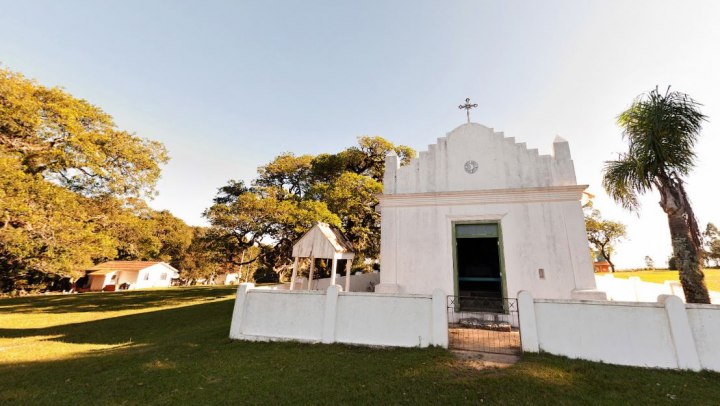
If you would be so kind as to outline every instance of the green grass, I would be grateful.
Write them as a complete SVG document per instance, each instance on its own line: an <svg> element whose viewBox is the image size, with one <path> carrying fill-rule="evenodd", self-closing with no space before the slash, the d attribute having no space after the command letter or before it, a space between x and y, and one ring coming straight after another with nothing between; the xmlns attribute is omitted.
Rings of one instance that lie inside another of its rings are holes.
<svg viewBox="0 0 720 406"><path fill-rule="evenodd" d="M689 405L716 404L720 396L720 374L705 372L699 373L620 367L542 355L527 355L516 365L503 369L479 370L442 349L382 349L334 345L234 342L227 338L232 307L233 288L215 287L6 299L0 301L0 404L131 405L161 404L479 404L654 404L675 402Z"/></svg>
<svg viewBox="0 0 720 406"><path fill-rule="evenodd" d="M672 281L678 281L678 271L666 270L654 270L650 271L620 271L613 274L615 276L621 278L628 278L632 276L637 276L642 280L647 282L662 283L667 280ZM709 290L716 291L720 291L720 269L704 269L706 284Z"/></svg>

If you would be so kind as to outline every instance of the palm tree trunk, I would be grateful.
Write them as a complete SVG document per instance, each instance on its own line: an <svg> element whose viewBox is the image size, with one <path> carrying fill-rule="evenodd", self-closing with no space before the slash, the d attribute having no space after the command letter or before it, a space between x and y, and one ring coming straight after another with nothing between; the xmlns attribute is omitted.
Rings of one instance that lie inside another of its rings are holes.
<svg viewBox="0 0 720 406"><path fill-rule="evenodd" d="M709 304L710 300L708 291L706 287L699 256L696 248L692 242L688 225L684 215L681 210L666 210L671 235L673 250L679 272L679 277L686 299L687 303L702 303Z"/></svg>

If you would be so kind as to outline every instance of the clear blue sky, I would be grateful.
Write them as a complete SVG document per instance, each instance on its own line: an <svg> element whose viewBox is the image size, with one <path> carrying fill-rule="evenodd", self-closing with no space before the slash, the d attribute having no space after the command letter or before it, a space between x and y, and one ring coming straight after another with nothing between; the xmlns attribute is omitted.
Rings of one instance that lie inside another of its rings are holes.
<svg viewBox="0 0 720 406"><path fill-rule="evenodd" d="M703 110L711 119L698 146L699 166L689 178L689 190L701 222L720 222L718 204L720 85L720 2L712 1L374 1L256 1L0 1L0 62L47 85L62 85L73 94L91 101L113 115L121 128L164 142L173 157L164 172L153 207L168 209L192 224L204 224L201 215L219 186L232 178L251 180L257 167L282 152L308 153L333 152L352 145L360 134L377 135L422 150L466 119L456 106L468 96L479 104L472 118L548 154L555 135L569 139L579 183L589 184L604 215L628 223L631 239L618 247L617 260L622 267L640 266L647 254L661 264L671 251L666 221L654 194L646 197L640 217L624 212L606 197L600 187L602 163L625 149L614 119L640 93L669 84L705 103Z"/></svg>

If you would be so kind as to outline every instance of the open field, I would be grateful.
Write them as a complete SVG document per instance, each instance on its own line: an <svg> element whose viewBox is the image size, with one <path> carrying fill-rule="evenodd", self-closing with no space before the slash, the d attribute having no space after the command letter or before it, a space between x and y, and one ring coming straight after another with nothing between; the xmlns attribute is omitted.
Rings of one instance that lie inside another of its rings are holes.
<svg viewBox="0 0 720 406"><path fill-rule="evenodd" d="M630 272L620 271L614 273L613 276L621 278L628 278L632 276L638 276L642 281L657 283L662 283L667 280L678 281L678 271L662 270L653 270L651 271L634 271ZM706 284L709 290L720 291L720 269L704 269Z"/></svg>
<svg viewBox="0 0 720 406"><path fill-rule="evenodd" d="M653 370L612 366L543 355L527 355L516 365L503 369L477 370L470 361L458 359L443 349L379 349L334 345L232 342L227 338L232 307L233 287L203 287L113 293L2 299L0 305L0 404L240 404L479 404L621 404L654 404L672 402L696 405L715 404L720 397L720 374Z"/></svg>

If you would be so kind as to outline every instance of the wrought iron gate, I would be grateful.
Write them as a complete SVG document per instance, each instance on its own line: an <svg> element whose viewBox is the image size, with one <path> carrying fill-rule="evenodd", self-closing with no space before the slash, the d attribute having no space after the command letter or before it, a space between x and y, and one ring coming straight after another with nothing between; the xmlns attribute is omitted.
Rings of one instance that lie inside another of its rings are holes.
<svg viewBox="0 0 720 406"><path fill-rule="evenodd" d="M506 354L521 354L521 348L517 300L513 298L498 298L467 296L448 296L448 302L449 344L451 349Z"/></svg>

